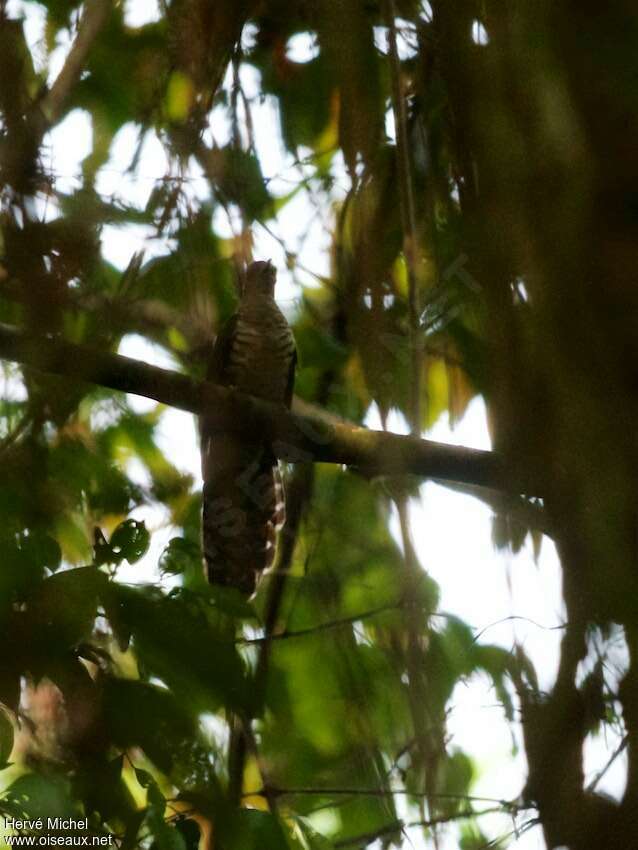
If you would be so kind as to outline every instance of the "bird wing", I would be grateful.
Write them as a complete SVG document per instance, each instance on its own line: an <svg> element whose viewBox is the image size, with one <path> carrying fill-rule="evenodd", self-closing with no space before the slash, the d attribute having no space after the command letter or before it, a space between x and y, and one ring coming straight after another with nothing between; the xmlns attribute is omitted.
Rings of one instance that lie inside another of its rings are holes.
<svg viewBox="0 0 638 850"><path fill-rule="evenodd" d="M227 320L219 331L214 344L212 356L208 366L207 379L225 386L229 384L228 368L238 320L238 314L236 313Z"/></svg>

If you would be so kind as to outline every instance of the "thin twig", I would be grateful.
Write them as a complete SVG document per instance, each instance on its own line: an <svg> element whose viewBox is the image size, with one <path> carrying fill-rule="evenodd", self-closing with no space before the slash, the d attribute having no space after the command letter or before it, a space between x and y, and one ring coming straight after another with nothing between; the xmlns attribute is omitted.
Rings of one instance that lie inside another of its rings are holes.
<svg viewBox="0 0 638 850"><path fill-rule="evenodd" d="M480 638L484 635L486 631L494 627L510 621L523 621L540 629L548 631L555 631L564 630L568 627L568 623L559 624L552 626L547 626L537 622L531 618L519 615L508 615L485 626L479 630L473 638L473 643L478 642Z"/></svg>
<svg viewBox="0 0 638 850"><path fill-rule="evenodd" d="M353 615L318 624L304 629L285 631L256 638L240 639L236 642L242 645L261 644L275 640L282 640L302 637L318 633L351 625L359 621L375 617L382 613L399 609L403 603L399 602L389 604L373 609Z"/></svg>

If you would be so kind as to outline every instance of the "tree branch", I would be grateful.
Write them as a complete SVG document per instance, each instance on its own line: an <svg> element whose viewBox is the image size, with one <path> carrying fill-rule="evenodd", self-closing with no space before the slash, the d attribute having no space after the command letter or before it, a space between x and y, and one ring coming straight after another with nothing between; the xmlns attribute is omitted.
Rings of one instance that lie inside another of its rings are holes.
<svg viewBox="0 0 638 850"><path fill-rule="evenodd" d="M405 788L388 789L384 788L326 788L314 787L284 788L274 787L269 790L279 796L309 796L332 797L350 796L355 797L385 797L402 796L418 798L425 797L441 800L465 802L478 802L498 805L503 810L510 813L522 810L527 810L535 807L516 799L511 800L466 794L444 793L427 793ZM244 792L243 798L265 796L264 788Z"/></svg>
<svg viewBox="0 0 638 850"><path fill-rule="evenodd" d="M409 474L538 495L538 487L531 482L513 481L500 457L492 452L448 445L406 436L370 430L339 419L296 398L292 411L208 382L201 382L182 374L150 365L127 357L67 342L52 336L34 337L12 327L0 324L0 358L18 362L36 369L151 398L168 405L195 413L205 410L213 426L251 436L258 436L271 443L276 456L292 462L309 461L341 464L363 470L370 474Z"/></svg>
<svg viewBox="0 0 638 850"><path fill-rule="evenodd" d="M325 631L350 626L357 622L375 617L382 613L399 610L402 603L399 601L346 617L319 623L317 625L302 629L290 631L286 630L258 638L242 638L235 642L240 645L260 645L270 641L291 639L309 636ZM446 617L442 614L437 616Z"/></svg>
<svg viewBox="0 0 638 850"><path fill-rule="evenodd" d="M81 19L77 35L65 62L60 72L49 91L39 103L39 108L47 127L55 124L62 114L64 103L79 78L87 59L90 50L97 36L104 25L113 6L113 0L88 0Z"/></svg>

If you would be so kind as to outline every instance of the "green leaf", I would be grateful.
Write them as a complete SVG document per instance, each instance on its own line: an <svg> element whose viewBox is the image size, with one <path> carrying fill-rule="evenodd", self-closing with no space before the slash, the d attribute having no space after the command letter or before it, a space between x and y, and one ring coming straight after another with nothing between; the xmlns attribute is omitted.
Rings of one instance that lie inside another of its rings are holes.
<svg viewBox="0 0 638 850"><path fill-rule="evenodd" d="M141 787L145 788L149 788L153 784L155 784L155 780L149 772L139 768L134 768L135 775L137 780Z"/></svg>
<svg viewBox="0 0 638 850"><path fill-rule="evenodd" d="M507 719L511 721L514 717L514 706L511 695L506 686L506 675L511 666L520 666L519 661L516 656L501 647L490 645L477 645L474 650L475 663L486 671L493 681L497 696L503 705Z"/></svg>
<svg viewBox="0 0 638 850"><path fill-rule="evenodd" d="M141 826L145 819L146 815L145 809L141 809L132 813L127 820L125 833L119 850L131 850L139 846L137 838Z"/></svg>
<svg viewBox="0 0 638 850"><path fill-rule="evenodd" d="M107 578L93 567L83 567L58 573L42 582L28 600L28 612L43 646L48 646L53 650L74 647L90 634L97 611L98 591Z"/></svg>
<svg viewBox="0 0 638 850"><path fill-rule="evenodd" d="M104 683L104 693L103 706L105 727L115 745L122 748L140 746L147 756L161 770L169 772L175 760L195 733L195 723L184 708L170 692L163 688L137 681L108 677ZM152 779L145 787L150 790L157 783Z"/></svg>
<svg viewBox="0 0 638 850"><path fill-rule="evenodd" d="M85 812L89 814L93 812L104 822L131 823L135 818L137 805L123 776L124 755L121 754L109 760L105 755L95 755L89 760L80 760L75 772L74 783L74 790L78 797L83 800Z"/></svg>
<svg viewBox="0 0 638 850"><path fill-rule="evenodd" d="M32 819L52 817L80 817L78 803L72 798L71 784L67 779L53 775L48 776L31 773L22 775L11 784L6 793L8 800L20 806L27 818Z"/></svg>
<svg viewBox="0 0 638 850"><path fill-rule="evenodd" d="M152 833L156 841L156 845L159 850L186 850L186 843L182 832L174 826L168 824L164 821L155 818L151 819L147 819Z"/></svg>
<svg viewBox="0 0 638 850"><path fill-rule="evenodd" d="M255 810L241 809L235 813L233 817L223 822L221 831L223 846L229 850L291 850L282 826L277 818L271 814Z"/></svg>
<svg viewBox="0 0 638 850"><path fill-rule="evenodd" d="M207 594L216 609L234 619L254 620L256 616L254 607L238 589L219 585L207 585Z"/></svg>
<svg viewBox="0 0 638 850"><path fill-rule="evenodd" d="M167 116L171 122L182 123L187 119L192 107L194 95L194 88L193 81L185 74L179 71L173 71L170 76L167 88L165 105Z"/></svg>
<svg viewBox="0 0 638 850"><path fill-rule="evenodd" d="M144 522L131 519L127 519L116 528L110 539L110 547L113 554L121 560L125 558L131 565L139 560L147 551L150 540L150 536Z"/></svg>
<svg viewBox="0 0 638 850"><path fill-rule="evenodd" d="M167 546L162 553L159 560L159 568L161 572L175 575L183 573L190 567L197 567L201 566L201 548L191 541L184 538L175 537L170 540Z"/></svg>
<svg viewBox="0 0 638 850"><path fill-rule="evenodd" d="M282 134L289 150L295 150L300 144L323 151L336 146L336 115L333 107L334 73L324 54L322 53L314 59L304 64L289 63L289 72L282 76L277 62L265 63L263 69L263 85L264 91L276 94L279 100Z"/></svg>
<svg viewBox="0 0 638 850"><path fill-rule="evenodd" d="M472 781L475 777L474 765L469 757L462 750L455 749L445 761L443 768L444 774L441 788L444 797L450 795L449 799L442 799L440 806L442 812L455 812L464 806L463 796L469 793Z"/></svg>
<svg viewBox="0 0 638 850"><path fill-rule="evenodd" d="M147 788L147 811L146 820L155 839L158 850L186 850L186 843L182 832L166 822L165 818L166 808L166 800L156 782L152 781Z"/></svg>
<svg viewBox="0 0 638 850"><path fill-rule="evenodd" d="M151 807L156 816L163 817L166 807L166 799L160 790L156 782L152 781L147 787L147 803L150 809Z"/></svg>
<svg viewBox="0 0 638 850"><path fill-rule="evenodd" d="M118 628L128 630L133 635L136 652L146 670L162 679L181 699L185 707L194 712L216 710L221 704L238 707L243 705L246 695L243 663L234 645L232 626L226 619L221 623L213 621L209 607L198 596L180 591L168 597L149 589L143 590L129 588L113 583L107 592L109 611L115 611L119 622Z"/></svg>
<svg viewBox="0 0 638 850"><path fill-rule="evenodd" d="M37 588L44 574L44 566L39 558L32 557L33 553L23 550L16 542L15 538L5 539L0 539L0 552L2 556L2 570L0 570L0 603L6 604L14 597L22 598Z"/></svg>
<svg viewBox="0 0 638 850"><path fill-rule="evenodd" d="M117 587L112 581L104 584L101 590L100 599L106 616L112 629L119 649L122 653L128 649L131 637L131 630L126 613L123 602L118 593Z"/></svg>
<svg viewBox="0 0 638 850"><path fill-rule="evenodd" d="M270 217L272 210L271 199L266 187L258 159L251 153L231 145L211 152L210 156L212 170L224 200L236 203L244 212L250 220Z"/></svg>

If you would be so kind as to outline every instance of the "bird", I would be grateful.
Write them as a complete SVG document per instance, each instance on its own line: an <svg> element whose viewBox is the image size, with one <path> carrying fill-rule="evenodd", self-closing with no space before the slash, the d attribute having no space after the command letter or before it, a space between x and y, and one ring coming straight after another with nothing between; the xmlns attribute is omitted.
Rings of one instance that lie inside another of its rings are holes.
<svg viewBox="0 0 638 850"><path fill-rule="evenodd" d="M257 437L247 437L231 431L215 430L204 410L200 417L203 489L202 534L206 578L211 584L233 587L249 597L254 593L261 574L273 564L278 534L285 522L285 498L279 465L270 445ZM257 261L250 264L245 272L238 310L225 324L215 340L207 371L207 380L290 408L293 394L297 356L295 343L291 328L275 301L276 267L269 261Z"/></svg>

